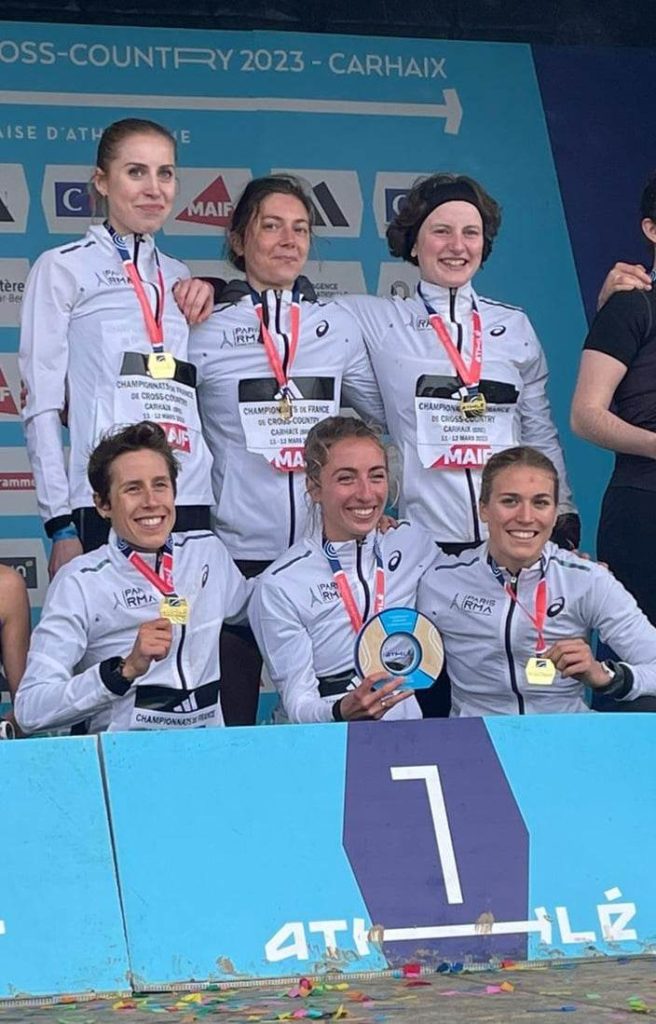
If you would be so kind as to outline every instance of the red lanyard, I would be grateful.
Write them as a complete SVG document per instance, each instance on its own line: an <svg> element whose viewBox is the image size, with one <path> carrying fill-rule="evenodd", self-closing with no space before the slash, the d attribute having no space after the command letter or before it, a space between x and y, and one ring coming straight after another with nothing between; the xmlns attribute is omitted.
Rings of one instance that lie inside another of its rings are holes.
<svg viewBox="0 0 656 1024"><path fill-rule="evenodd" d="M158 554L156 570L153 570L129 544L121 538L118 539L118 548L135 568L139 572L165 596L177 596L173 583L173 546L170 536L166 542L162 551Z"/></svg>
<svg viewBox="0 0 656 1024"><path fill-rule="evenodd" d="M260 332L269 364L280 389L284 391L287 387L298 346L300 333L300 305L298 288L294 287L292 294L292 301L290 314L291 320L290 342L285 368L280 357L278 350L264 321L262 301L262 297L251 289L251 296L255 311L260 323Z"/></svg>
<svg viewBox="0 0 656 1024"><path fill-rule="evenodd" d="M447 328L439 315L426 300L419 289L419 293L429 315L429 322L442 344L458 375L466 387L477 390L480 383L482 368L482 332L480 316L476 308L472 308L472 356L469 366L466 365L460 353L454 344Z"/></svg>
<svg viewBox="0 0 656 1024"><path fill-rule="evenodd" d="M536 653L539 654L545 652L547 646L544 638L544 627L547 605L547 585L546 580L543 576L537 584L535 596L535 608L533 614L521 603L512 587L507 582L504 586L505 591L516 604L520 608L533 624L537 631L537 636Z"/></svg>
<svg viewBox="0 0 656 1024"><path fill-rule="evenodd" d="M105 226L123 263L124 268L134 288L142 313L150 341L154 351L158 352L163 351L164 342L163 325L163 316L165 296L165 284L157 250L154 248L158 279L158 292L157 313L153 314L144 286L138 271L124 243L124 239L116 233L110 224L106 222Z"/></svg>
<svg viewBox="0 0 656 1024"><path fill-rule="evenodd" d="M351 587L345 572L342 568L332 543L326 540L323 545L323 549L333 574L338 590L354 631L358 634L363 624L363 617L358 607ZM376 561L373 608L372 615L376 615L383 610L385 599L385 577L382 559L376 540L374 540L374 556Z"/></svg>

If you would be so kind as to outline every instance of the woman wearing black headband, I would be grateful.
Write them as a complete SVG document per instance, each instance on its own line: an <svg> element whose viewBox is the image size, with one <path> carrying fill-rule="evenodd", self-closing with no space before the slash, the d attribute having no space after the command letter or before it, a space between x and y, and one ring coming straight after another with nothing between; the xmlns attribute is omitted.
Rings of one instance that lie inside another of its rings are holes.
<svg viewBox="0 0 656 1024"><path fill-rule="evenodd" d="M386 230L390 253L420 267L421 279L415 295L406 299L350 296L342 300L360 321L384 400L388 429L403 458L401 513L428 528L447 551L456 553L479 544L487 535L477 510L482 468L492 453L519 444L530 444L552 459L560 476L562 499L555 538L572 548L578 544L579 526L565 474L564 460L546 394L547 368L543 351L527 317L521 310L477 295L470 282L490 254L501 220L500 207L475 180L463 175L440 173L416 182Z"/></svg>

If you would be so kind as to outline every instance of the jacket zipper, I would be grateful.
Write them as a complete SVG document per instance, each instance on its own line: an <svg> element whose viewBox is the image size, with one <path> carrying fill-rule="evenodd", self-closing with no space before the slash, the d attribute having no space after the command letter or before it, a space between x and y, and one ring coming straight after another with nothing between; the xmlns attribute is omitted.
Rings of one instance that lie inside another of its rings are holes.
<svg viewBox="0 0 656 1024"><path fill-rule="evenodd" d="M367 621L369 617L370 603L370 592L369 587L362 570L362 542L356 542L356 570L358 578L364 591L365 601L363 613L363 623Z"/></svg>
<svg viewBox="0 0 656 1024"><path fill-rule="evenodd" d="M184 690L188 689L182 663L182 650L186 633L186 624L181 624L181 635L176 654L176 660L179 676Z"/></svg>
<svg viewBox="0 0 656 1024"><path fill-rule="evenodd" d="M289 525L288 546L295 544L296 513L296 508L294 482L294 475L291 471L288 475L289 515ZM275 292L276 306L276 314L275 318L276 328L276 332L282 337L284 344L284 354L282 362L284 372L287 376L289 356L289 342L288 335L282 330L280 321L281 309L281 297L282 293L279 290Z"/></svg>
<svg viewBox="0 0 656 1024"><path fill-rule="evenodd" d="M517 698L518 706L518 713L521 715L525 714L524 699L518 688L511 642L511 626L516 602L511 600L510 607L507 616L505 626L505 648L509 669L511 687ZM518 575L510 577L510 585L516 596L517 593Z"/></svg>
<svg viewBox="0 0 656 1024"><path fill-rule="evenodd" d="M471 470L467 468L464 471L469 493L470 506L472 517L474 540L476 543L480 543L482 539L480 531L480 525L478 515L476 492ZM457 289L450 289L450 319L457 329L457 346L458 352L462 353L463 337L463 333L462 324L456 320L456 301Z"/></svg>
<svg viewBox="0 0 656 1024"><path fill-rule="evenodd" d="M134 246L133 261L138 274L144 284L151 288L154 293L155 299L155 306L154 315L156 320L158 319L160 312L160 305L162 297L160 296L159 289L154 283L147 280L145 282L139 270L138 261L139 248L142 240L141 235L134 234Z"/></svg>

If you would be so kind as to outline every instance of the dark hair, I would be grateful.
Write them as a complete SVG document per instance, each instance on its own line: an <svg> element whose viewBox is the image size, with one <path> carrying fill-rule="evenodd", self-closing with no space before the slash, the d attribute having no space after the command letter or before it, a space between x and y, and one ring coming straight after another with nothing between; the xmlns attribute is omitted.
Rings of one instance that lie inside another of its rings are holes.
<svg viewBox="0 0 656 1024"><path fill-rule="evenodd" d="M139 134L150 134L159 135L172 144L175 162L177 158L177 146L176 139L170 131L159 123L148 119L132 118L126 118L114 122L105 128L99 141L96 156L96 166L106 174L112 161L116 157L118 148L125 139L131 136ZM106 198L99 193L92 178L89 187L95 214L100 215L106 214Z"/></svg>
<svg viewBox="0 0 656 1024"><path fill-rule="evenodd" d="M418 266L418 259L412 253L421 225L435 208L445 202L459 200L471 203L479 212L482 217L484 238L482 260L483 264L491 253L493 241L497 234L501 223L501 207L482 187L476 180L465 175L444 172L418 179L401 202L398 211L388 226L386 233L390 254Z"/></svg>
<svg viewBox="0 0 656 1024"><path fill-rule="evenodd" d="M641 219L647 218L656 221L656 172L653 172L649 177L643 190L640 201L640 211Z"/></svg>
<svg viewBox="0 0 656 1024"><path fill-rule="evenodd" d="M552 476L554 483L554 499L557 506L559 499L559 479L557 470L553 462L541 452L529 446L518 446L503 450L493 455L484 467L481 480L480 501L484 505L488 504L491 496L494 478L503 470L517 466L523 466L542 471Z"/></svg>
<svg viewBox="0 0 656 1024"><path fill-rule="evenodd" d="M306 479L318 485L322 468L327 464L331 447L339 441L356 438L372 441L378 445L384 457L386 469L388 466L388 459L386 449L379 434L361 420L353 417L333 416L324 419L313 426L306 437L304 452Z"/></svg>
<svg viewBox="0 0 656 1024"><path fill-rule="evenodd" d="M156 423L149 421L143 421L123 428L117 432L105 434L90 456L87 473L92 490L104 505L108 502L111 483L111 466L118 457L126 453L147 450L160 454L166 462L174 493L176 493L176 483L179 470L179 464L167 440L163 429Z"/></svg>
<svg viewBox="0 0 656 1024"><path fill-rule="evenodd" d="M234 238L239 239L243 248L247 227L257 215L263 201L270 195L276 194L291 195L301 202L307 213L311 232L315 218L315 211L311 200L300 179L292 175L281 174L261 177L251 180L242 193L233 211L229 229L226 235L226 256L229 262L240 271L245 271L244 257L236 252L234 246Z"/></svg>

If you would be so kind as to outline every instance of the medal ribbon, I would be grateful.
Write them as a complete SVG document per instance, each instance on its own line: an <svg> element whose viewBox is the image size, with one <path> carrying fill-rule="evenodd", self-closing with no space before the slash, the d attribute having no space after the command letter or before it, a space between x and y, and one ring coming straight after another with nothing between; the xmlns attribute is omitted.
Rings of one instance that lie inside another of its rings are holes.
<svg viewBox="0 0 656 1024"><path fill-rule="evenodd" d="M506 582L498 565L490 557L490 565L493 573L510 598L530 620L536 629L537 635L536 653L539 654L545 651L547 645L544 638L544 627L547 605L547 583L544 574L544 565L542 565L542 575L537 585L535 596L534 614L521 602L510 584Z"/></svg>
<svg viewBox="0 0 656 1024"><path fill-rule="evenodd" d="M158 292L157 314L153 314L141 277L125 245L123 237L119 235L109 223L105 221L105 226L122 261L126 273L135 291L142 313L144 321L153 350L157 353L164 351L163 317L165 294L165 284L156 247L154 253L157 268L158 282L157 286Z"/></svg>
<svg viewBox="0 0 656 1024"><path fill-rule="evenodd" d="M482 330L480 316L475 306L472 310L472 355L469 367L465 363L461 355L451 338L449 332L440 316L428 302L421 292L421 288L417 288L425 306L430 324L444 348L459 377L471 395L477 394L480 382L482 369Z"/></svg>
<svg viewBox="0 0 656 1024"><path fill-rule="evenodd" d="M323 544L323 551L328 561L336 583L339 594L344 605L354 631L358 634L363 624L363 617L358 607L350 584L345 572L342 568L331 541L325 540ZM385 577L382 557L376 540L374 540L374 555L376 563L373 608L372 615L376 615L384 609L385 595Z"/></svg>
<svg viewBox="0 0 656 1024"><path fill-rule="evenodd" d="M288 382L298 347L300 332L300 293L298 287L294 286L292 293L292 302L290 314L291 321L290 340L287 359L284 367L277 348L267 326L264 321L262 297L251 288L251 297L260 325L260 333L270 367L283 394L287 394Z"/></svg>
<svg viewBox="0 0 656 1024"><path fill-rule="evenodd" d="M544 638L544 626L546 614L547 602L547 587L546 580L543 576L538 583L535 595L534 615L519 601L516 594L510 585L506 583L504 586L505 591L535 626L537 633L536 653L539 654L545 652L547 646Z"/></svg>
<svg viewBox="0 0 656 1024"><path fill-rule="evenodd" d="M162 550L158 553L155 571L151 568L145 560L122 538L118 538L118 548L135 568L140 573L165 596L177 596L173 583L173 542L169 535Z"/></svg>

